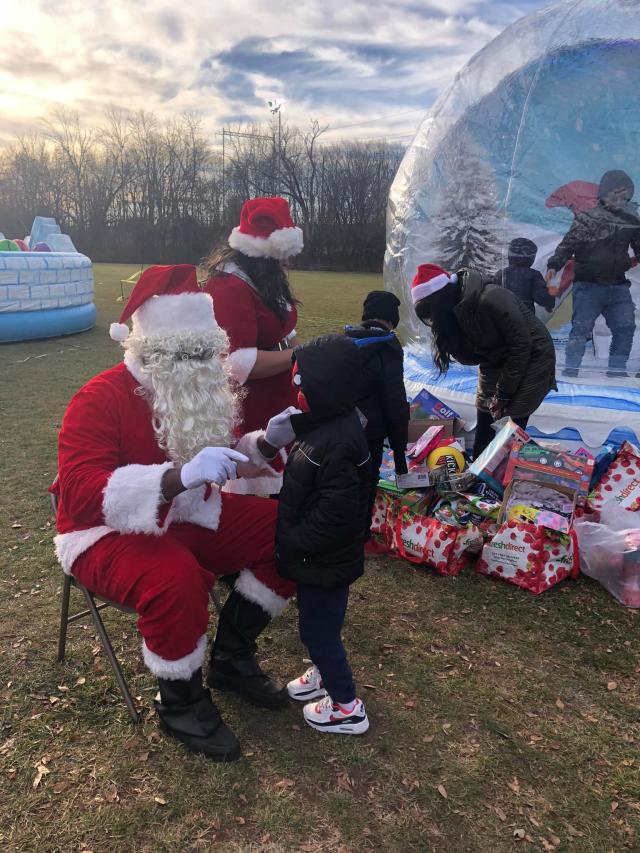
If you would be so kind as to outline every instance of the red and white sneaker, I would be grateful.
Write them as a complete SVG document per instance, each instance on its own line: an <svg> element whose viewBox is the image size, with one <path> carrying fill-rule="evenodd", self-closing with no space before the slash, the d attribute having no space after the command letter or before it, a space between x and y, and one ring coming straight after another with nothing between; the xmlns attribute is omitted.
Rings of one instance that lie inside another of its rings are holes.
<svg viewBox="0 0 640 853"><path fill-rule="evenodd" d="M357 735L365 733L369 727L369 722L363 702L357 698L347 706L336 703L327 695L324 699L304 705L303 713L305 722L317 731L344 734Z"/></svg>
<svg viewBox="0 0 640 853"><path fill-rule="evenodd" d="M324 688L320 672L316 666L312 664L302 676L291 681L287 685L287 692L292 699L300 701L307 701L324 697L328 694Z"/></svg>

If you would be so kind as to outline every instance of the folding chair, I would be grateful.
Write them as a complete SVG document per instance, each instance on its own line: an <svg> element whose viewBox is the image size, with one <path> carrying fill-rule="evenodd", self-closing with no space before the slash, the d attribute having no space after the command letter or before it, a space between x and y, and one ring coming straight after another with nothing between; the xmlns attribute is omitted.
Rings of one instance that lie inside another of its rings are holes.
<svg viewBox="0 0 640 853"><path fill-rule="evenodd" d="M119 611L135 615L136 611L97 595L92 592L72 576L65 573L62 597L57 659L60 663L65 660L66 642L68 625L85 618L90 615L92 619L105 653L114 673L118 686L126 705L133 723L136 724L142 721L135 705L121 667L113 648L100 613L104 608L112 607ZM70 596L72 586L78 589L84 596L88 609L69 616ZM219 596L216 590L212 587L210 596L219 615L221 608ZM54 516L56 515L58 500L56 495L51 494L51 499Z"/></svg>

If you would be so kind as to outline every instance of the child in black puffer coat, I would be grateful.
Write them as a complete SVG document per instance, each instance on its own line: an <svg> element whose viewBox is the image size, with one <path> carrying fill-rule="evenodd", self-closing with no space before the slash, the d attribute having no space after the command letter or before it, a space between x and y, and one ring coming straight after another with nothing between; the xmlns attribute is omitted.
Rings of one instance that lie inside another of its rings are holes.
<svg viewBox="0 0 640 853"><path fill-rule="evenodd" d="M313 340L295 350L294 382L299 388L299 404L304 413L291 415L291 424L296 436L287 461L279 501L276 547L278 569L281 575L296 582L299 611L299 631L313 664L303 676L288 683L288 692L293 699L310 702L303 709L305 721L318 731L361 735L369 725L364 705L357 697L341 634L347 607L349 587L364 571L364 536L369 490L369 450L355 405L361 369L358 350L353 342L341 335L330 335Z"/></svg>
<svg viewBox="0 0 640 853"><path fill-rule="evenodd" d="M532 241L526 238L516 238L509 243L508 254L509 265L497 274L495 281L515 294L535 314L535 303L551 313L555 305L555 297L549 294L544 277L540 272L532 268L538 249L537 245Z"/></svg>
<svg viewBox="0 0 640 853"><path fill-rule="evenodd" d="M408 426L410 414L404 382L403 349L394 332L399 322L399 312L400 300L392 293L385 291L371 291L364 300L361 326L347 326L345 332L358 345L362 367L362 377L357 399L357 406L366 418L365 432L371 456L371 472L368 513L364 540L369 542L371 518L377 490L385 438L393 452L396 474L407 474L407 468L405 455L408 438Z"/></svg>

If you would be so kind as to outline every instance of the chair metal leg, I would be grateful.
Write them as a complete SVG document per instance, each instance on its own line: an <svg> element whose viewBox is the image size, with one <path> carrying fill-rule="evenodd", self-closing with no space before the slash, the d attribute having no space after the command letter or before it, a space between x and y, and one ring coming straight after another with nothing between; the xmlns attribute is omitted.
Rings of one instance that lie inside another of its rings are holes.
<svg viewBox="0 0 640 853"><path fill-rule="evenodd" d="M60 625L57 658L58 662L64 661L65 656L67 632L69 617L69 611L70 595L72 583L72 578L66 574L64 576L64 583L62 593Z"/></svg>
<svg viewBox="0 0 640 853"><path fill-rule="evenodd" d="M127 707L132 720L136 724L140 723L140 716L137 711L119 663L114 652L93 596L89 590L82 586L82 589L89 609L107 657L113 670L119 688Z"/></svg>

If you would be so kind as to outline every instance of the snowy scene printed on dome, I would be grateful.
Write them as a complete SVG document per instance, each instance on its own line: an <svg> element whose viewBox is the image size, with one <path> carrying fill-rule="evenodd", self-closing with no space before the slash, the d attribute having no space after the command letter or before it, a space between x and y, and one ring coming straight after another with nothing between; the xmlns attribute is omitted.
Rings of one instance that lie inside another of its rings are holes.
<svg viewBox="0 0 640 853"><path fill-rule="evenodd" d="M477 381L476 368L453 364L443 378L433 368L428 333L409 306L410 286L419 264L434 263L453 273L466 266L514 292L546 324L556 347L558 392L551 391L531 423L547 435L572 426L588 444L599 444L618 428L640 436L640 266L640 220L637 203L640 172L640 104L635 96L640 86L640 42L639 3L620 0L579 0L550 6L515 23L471 59L423 122L399 169L390 193L384 285L403 299L402 330L407 346L407 380L422 384L437 384L441 398L472 420L472 397Z"/></svg>

